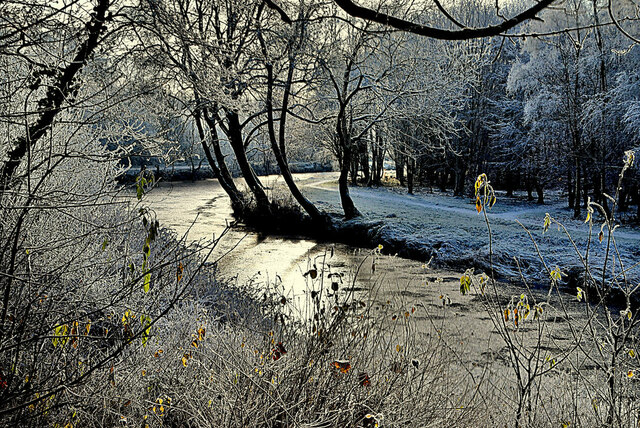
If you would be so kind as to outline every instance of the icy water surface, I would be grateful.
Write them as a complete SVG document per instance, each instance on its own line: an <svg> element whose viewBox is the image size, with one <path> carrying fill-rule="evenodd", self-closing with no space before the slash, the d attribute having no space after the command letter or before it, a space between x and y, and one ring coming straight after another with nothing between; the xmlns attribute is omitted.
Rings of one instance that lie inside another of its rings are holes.
<svg viewBox="0 0 640 428"><path fill-rule="evenodd" d="M218 266L221 277L242 284L251 282L261 287L278 283L290 298L301 299L308 293L308 278L304 274L315 266L320 272L324 271L326 283L330 273L341 274L342 289L367 287L380 277L380 271L373 279L371 251L353 248L342 244L320 243L297 237L265 236L243 229L233 228L228 230L208 260L215 260L222 256ZM186 234L188 241L210 240L219 237L233 220L229 199L216 180L206 180L197 182L162 183L147 195L145 201L154 210L161 225L175 230L179 238ZM420 263L399 259L396 263L416 265ZM353 281L357 270L357 284ZM303 174L299 179L306 179Z"/></svg>

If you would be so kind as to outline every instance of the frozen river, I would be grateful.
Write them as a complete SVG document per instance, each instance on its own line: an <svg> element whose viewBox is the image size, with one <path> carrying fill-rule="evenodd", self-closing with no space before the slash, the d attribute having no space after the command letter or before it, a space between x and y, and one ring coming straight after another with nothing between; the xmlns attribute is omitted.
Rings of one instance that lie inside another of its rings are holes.
<svg viewBox="0 0 640 428"><path fill-rule="evenodd" d="M264 236L236 228L229 231L216 250L216 256L232 250L220 263L220 274L243 283L251 281L257 284L280 282L288 290L300 296L307 285L303 274L315 265L329 273L342 273L347 284L363 287L385 275L386 265L389 273L415 270L425 262L379 256L378 275L372 276L370 249L359 249L340 244L319 243L298 237ZM488 256L487 228L482 216L476 213L473 202L468 198L457 198L442 194L425 192L409 196L403 189L352 188L351 192L355 203L365 216L371 219L384 219L402 236L439 248L437 257L450 261L460 260L459 272L466 270L465 261ZM514 258L518 258L527 275L541 275L536 249L521 224L530 230L550 268L558 267L563 270L580 265L581 261L572 244L563 233L552 227L545 235L541 232L546 211L561 221L570 233L582 257L585 253L589 229L583 220L573 220L560 197L548 195L549 204L539 205L517 198L506 198L498 193L498 201L489 214L492 227L494 256L501 270L516 276ZM147 195L147 201L156 212L161 224L173 228L180 237L186 234L191 241L218 237L233 220L229 200L215 179L196 182L164 183ZM296 175L305 194L324 210L339 212L339 199L336 173L312 173ZM616 232L617 245L627 268L640 260L640 233L637 228L622 226ZM590 247L590 257L601 260L605 250L606 236L602 245L596 238ZM261 178L269 188L277 188L283 181L275 176ZM352 283L355 269L359 269L357 285ZM595 235L600 231L599 225L594 225Z"/></svg>

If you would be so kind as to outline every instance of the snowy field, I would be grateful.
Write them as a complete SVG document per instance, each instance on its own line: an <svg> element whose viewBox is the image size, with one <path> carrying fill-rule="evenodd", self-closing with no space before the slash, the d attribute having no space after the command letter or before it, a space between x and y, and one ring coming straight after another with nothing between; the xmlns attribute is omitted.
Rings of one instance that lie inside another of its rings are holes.
<svg viewBox="0 0 640 428"><path fill-rule="evenodd" d="M388 225L387 233L396 235L411 245L425 245L438 249L433 262L463 268L467 265L486 266L489 252L488 230L483 215L476 212L473 200L435 192L419 191L409 196L403 188L375 188L351 187L351 194L357 207L368 219L385 221ZM567 272L570 268L583 265L581 259L587 252L589 237L589 225L582 220L572 220L572 212L566 208L566 200L560 200L560 195L551 193L547 194L547 204L541 205L527 201L523 194L507 198L504 193L498 192L496 205L488 212L493 238L494 262L499 273L508 277L519 277L516 258L524 274L529 278L543 279L547 276L537 255L535 246L527 231L535 241L549 268ZM638 269L631 266L640 261L640 229L622 225L615 231L614 237L625 268L630 278L639 278ZM335 212L340 212L339 196L335 179L308 183L304 188L305 194L323 209ZM601 244L597 238L601 226L596 216L593 227L593 238L590 246L588 259L592 270L597 271L601 269L607 244L607 231ZM565 233L553 226L543 235L543 225L546 212L565 226L575 244L575 248ZM618 263L615 269L616 275L621 271Z"/></svg>

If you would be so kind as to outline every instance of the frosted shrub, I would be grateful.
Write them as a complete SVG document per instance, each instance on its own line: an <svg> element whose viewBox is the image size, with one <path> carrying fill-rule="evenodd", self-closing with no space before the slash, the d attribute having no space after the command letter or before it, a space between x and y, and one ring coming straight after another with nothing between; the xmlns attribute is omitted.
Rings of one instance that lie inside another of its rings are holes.
<svg viewBox="0 0 640 428"><path fill-rule="evenodd" d="M576 243L566 227L548 214L541 220L542 234L557 232L564 235L568 243L575 251L573 259L562 260L563 266L550 266L538 248L533 234L523 227L536 249L547 281L545 294L537 289L522 274L523 294L506 299L502 298L492 272L490 276L467 271L460 281L462 294L472 291L476 294L505 345L512 373L511 384L515 394L514 398L505 402L513 412L512 420L515 426L610 426L621 427L636 426L640 413L637 401L639 392L635 380L638 368L638 293L640 274L637 264L625 265L616 244L615 235L618 228L616 214L618 194L609 197L610 209L589 200L584 228L589 227L589 238L583 248ZM490 254L492 250L491 228L487 211L495 202L494 191L483 173L476 182L476 210L484 215L489 230ZM630 151L625 154L618 185L619 191L625 173L634 165L634 153ZM603 247L604 257L594 258L595 246Z"/></svg>

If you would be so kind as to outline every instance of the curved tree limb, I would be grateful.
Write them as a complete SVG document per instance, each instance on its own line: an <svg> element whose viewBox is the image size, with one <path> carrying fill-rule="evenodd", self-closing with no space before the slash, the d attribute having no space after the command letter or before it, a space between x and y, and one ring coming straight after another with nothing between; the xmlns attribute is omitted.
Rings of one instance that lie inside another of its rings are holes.
<svg viewBox="0 0 640 428"><path fill-rule="evenodd" d="M2 186L0 192L8 188L10 180L29 149L49 130L56 116L61 110L63 102L73 93L75 78L87 62L100 42L99 37L105 28L105 23L108 18L107 13L111 0L98 0L90 19L86 25L87 37L80 45L74 57L59 73L56 78L56 82L48 88L45 95L39 102L41 112L35 123L28 127L25 135L20 137L10 145L10 150L7 154L7 159L0 168L0 182Z"/></svg>
<svg viewBox="0 0 640 428"><path fill-rule="evenodd" d="M431 38L443 40L462 40L500 35L512 28L528 20L535 19L537 14L552 4L556 0L542 0L519 14L496 25L477 28L462 28L458 30L450 30L435 28L392 16L388 14L358 5L351 0L333 0L333 2L351 16L393 27L400 30ZM271 0L263 0L267 6L277 11L285 22L292 22L285 12ZM455 25L461 26L460 23L445 14Z"/></svg>

